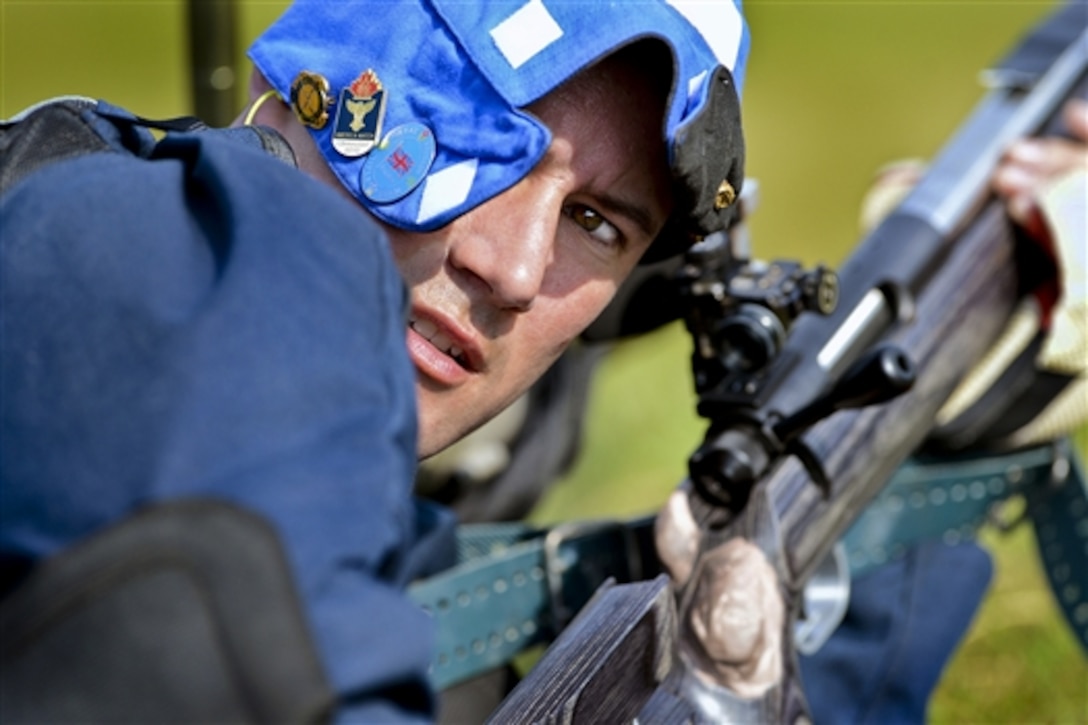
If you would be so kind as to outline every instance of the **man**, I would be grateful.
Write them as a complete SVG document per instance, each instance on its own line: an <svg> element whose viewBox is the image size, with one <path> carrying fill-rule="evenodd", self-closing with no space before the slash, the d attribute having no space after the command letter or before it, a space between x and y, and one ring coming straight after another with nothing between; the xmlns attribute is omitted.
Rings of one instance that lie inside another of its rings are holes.
<svg viewBox="0 0 1088 725"><path fill-rule="evenodd" d="M270 520L283 544L325 675L338 697L338 717L370 722L427 719L434 706L426 684L431 632L427 616L404 599L400 588L448 561L450 518L409 498L415 458L438 451L491 417L525 391L598 313L639 260L678 252L695 238L727 226L744 167L737 98L748 46L743 21L734 5L695 6L694 22L663 2L630 9L601 4L400 2L334 3L300 0L254 44L253 104L243 120L276 130L243 137L290 159L318 183L226 134L178 134L157 143L127 112L82 102L30 112L5 130L2 217L3 500L0 516L5 589L23 592L40 564L124 520L139 509L198 496L229 501Z"/></svg>

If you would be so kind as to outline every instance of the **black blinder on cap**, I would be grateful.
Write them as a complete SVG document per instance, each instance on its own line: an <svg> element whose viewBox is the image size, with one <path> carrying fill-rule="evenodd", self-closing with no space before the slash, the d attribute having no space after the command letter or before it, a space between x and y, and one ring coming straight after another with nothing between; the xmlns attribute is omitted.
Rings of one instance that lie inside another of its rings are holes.
<svg viewBox="0 0 1088 725"><path fill-rule="evenodd" d="M744 174L745 150L738 93L731 72L722 65L714 69L705 106L683 127L678 129L673 146L672 185L675 210L660 234L641 259L642 264L658 261L683 252L694 243L709 234L728 228L734 215L734 203L741 193Z"/></svg>

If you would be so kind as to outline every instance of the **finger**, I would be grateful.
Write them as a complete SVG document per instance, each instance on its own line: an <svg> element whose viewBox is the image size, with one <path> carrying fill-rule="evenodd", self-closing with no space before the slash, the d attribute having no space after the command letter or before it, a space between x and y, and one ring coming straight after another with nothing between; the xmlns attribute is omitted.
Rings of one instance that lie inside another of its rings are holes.
<svg viewBox="0 0 1088 725"><path fill-rule="evenodd" d="M1074 99L1067 103L1063 109L1063 119L1073 136L1083 141L1088 142L1088 100L1080 99Z"/></svg>
<svg viewBox="0 0 1088 725"><path fill-rule="evenodd" d="M1047 188L1040 176L1024 168L1012 165L1008 165L999 169L993 180L993 189L1004 200L1006 212L1013 222L1025 230L1032 237L1045 237L1045 226L1042 222L1039 204L1039 193L1041 189Z"/></svg>
<svg viewBox="0 0 1088 725"><path fill-rule="evenodd" d="M1017 194L1007 199L1006 206L1008 216L1017 224L1022 227L1026 227L1033 217L1037 209L1037 204L1036 200L1033 196L1026 194Z"/></svg>
<svg viewBox="0 0 1088 725"><path fill-rule="evenodd" d="M1047 175L1032 167L1014 163L1005 163L998 167L993 178L993 187L996 193L1006 198L1022 195L1030 195L1034 193L1045 179Z"/></svg>
<svg viewBox="0 0 1088 725"><path fill-rule="evenodd" d="M1042 139L1024 139L1013 144L1006 153L1003 163L1022 167L1045 178L1051 178L1063 175L1071 170L1088 165L1088 146L1081 142L1058 138L1046 138Z"/></svg>
<svg viewBox="0 0 1088 725"><path fill-rule="evenodd" d="M920 161L915 159L908 159L889 164L878 171L874 182L862 200L860 216L860 228L866 234L877 226L906 196L924 175L926 166Z"/></svg>
<svg viewBox="0 0 1088 725"><path fill-rule="evenodd" d="M689 502L689 490L682 485L671 494L655 522L655 544L660 561L677 586L683 586L690 577L700 542L700 530L692 514Z"/></svg>

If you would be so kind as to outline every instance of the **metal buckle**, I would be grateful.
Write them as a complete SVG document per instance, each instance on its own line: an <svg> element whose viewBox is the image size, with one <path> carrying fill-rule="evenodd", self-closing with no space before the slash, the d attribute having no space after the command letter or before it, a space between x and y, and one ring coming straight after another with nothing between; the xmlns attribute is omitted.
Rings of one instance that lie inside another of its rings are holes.
<svg viewBox="0 0 1088 725"><path fill-rule="evenodd" d="M1019 466L1015 466L1006 471L1005 478L1011 485L1010 495L995 503L987 514L987 522L1004 535L1013 531L1028 518L1033 505L1052 496L1056 490L1063 486L1071 471L1070 453L1066 439L1058 439L1047 445L1050 455L1046 479L1038 482L1033 486L1027 486L1023 480L1024 472Z"/></svg>
<svg viewBox="0 0 1088 725"><path fill-rule="evenodd" d="M997 532L1003 536L1010 534L1028 519L1029 505L1023 496L1004 498L994 503L986 513L985 523L993 527Z"/></svg>
<svg viewBox="0 0 1088 725"><path fill-rule="evenodd" d="M563 523L549 530L544 539L543 552L551 615L557 633L566 626L589 597L585 601L575 602L563 594L569 575L583 560L585 552L571 546L573 543L599 537L614 538L622 550L611 559L624 562L626 572L611 572L595 581L594 571L590 571L581 583L591 585L594 591L607 580L633 581L642 578L641 560L634 537L628 526L616 520L599 520Z"/></svg>

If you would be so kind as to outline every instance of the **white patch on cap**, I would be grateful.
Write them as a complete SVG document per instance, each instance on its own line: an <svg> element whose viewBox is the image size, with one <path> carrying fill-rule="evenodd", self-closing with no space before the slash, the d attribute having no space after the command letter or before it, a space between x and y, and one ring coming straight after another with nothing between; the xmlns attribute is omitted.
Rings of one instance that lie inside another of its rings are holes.
<svg viewBox="0 0 1088 725"><path fill-rule="evenodd" d="M743 22L739 11L733 0L665 0L668 4L683 15L700 33L720 63L729 69L734 70L742 38Z"/></svg>
<svg viewBox="0 0 1088 725"><path fill-rule="evenodd" d="M502 54L515 70L558 39L564 34L562 29L540 0L531 0L492 29L489 33Z"/></svg>
<svg viewBox="0 0 1088 725"><path fill-rule="evenodd" d="M472 159L445 168L429 175L425 181L419 208L416 219L417 224L423 223L463 203L467 198L475 178L478 164L477 159Z"/></svg>
<svg viewBox="0 0 1088 725"><path fill-rule="evenodd" d="M698 94L707 75L708 71L705 70L688 80L688 98L689 102Z"/></svg>

